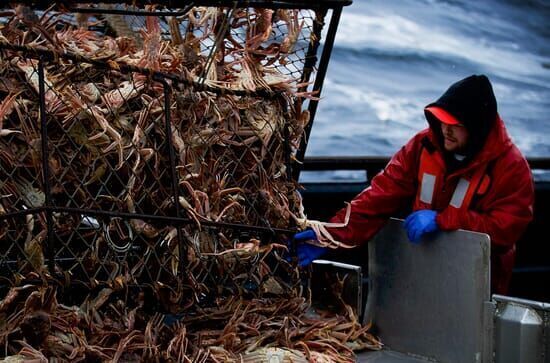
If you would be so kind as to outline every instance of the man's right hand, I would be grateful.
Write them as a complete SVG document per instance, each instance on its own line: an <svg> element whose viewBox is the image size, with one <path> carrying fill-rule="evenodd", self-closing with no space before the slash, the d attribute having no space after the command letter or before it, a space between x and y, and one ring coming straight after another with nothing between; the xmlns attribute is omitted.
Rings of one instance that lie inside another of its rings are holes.
<svg viewBox="0 0 550 363"><path fill-rule="evenodd" d="M328 251L328 248L320 247L309 243L306 241L317 241L317 237L314 231L310 229L294 234L293 240L297 243L296 250L297 248L298 265L301 267L305 267L309 265L313 260L317 259L323 255Z"/></svg>

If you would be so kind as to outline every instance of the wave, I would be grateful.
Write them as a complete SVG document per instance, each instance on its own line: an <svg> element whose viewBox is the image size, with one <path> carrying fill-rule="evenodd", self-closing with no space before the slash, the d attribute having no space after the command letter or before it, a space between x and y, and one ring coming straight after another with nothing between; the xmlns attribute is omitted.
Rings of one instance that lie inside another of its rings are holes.
<svg viewBox="0 0 550 363"><path fill-rule="evenodd" d="M492 81L501 114L511 136L523 153L530 156L548 156L550 149L550 124L548 114L550 107L550 26L550 1L498 0L486 0L479 2L463 0L402 0L398 2L383 0L355 0L351 7L344 8L311 137L307 151L307 155L391 155L426 124L422 110L425 105L438 98L450 84L471 74L486 73Z"/></svg>
<svg viewBox="0 0 550 363"><path fill-rule="evenodd" d="M336 38L336 49L346 49L362 52L369 52L373 55L382 54L386 56L426 58L455 59L469 62L484 67L504 72L511 72L521 75L539 75L544 69L541 65L547 60L533 53L521 52L520 47L517 43L509 42L497 42L488 39L468 37L444 29L437 31L427 25L418 23L398 15L387 15L381 16L358 14L347 14L345 25L340 28Z"/></svg>

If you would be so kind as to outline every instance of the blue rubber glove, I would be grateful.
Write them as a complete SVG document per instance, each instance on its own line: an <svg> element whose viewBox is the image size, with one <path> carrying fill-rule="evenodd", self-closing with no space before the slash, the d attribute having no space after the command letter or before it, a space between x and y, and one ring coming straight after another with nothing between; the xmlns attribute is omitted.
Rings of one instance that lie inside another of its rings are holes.
<svg viewBox="0 0 550 363"><path fill-rule="evenodd" d="M308 266L314 260L320 257L328 251L328 248L321 247L310 244L306 242L312 240L316 241L317 239L316 235L314 231L310 229L295 234L293 240L298 243L296 247L297 248L298 266L303 267Z"/></svg>
<svg viewBox="0 0 550 363"><path fill-rule="evenodd" d="M419 243L421 238L425 233L429 233L434 232L439 230L436 220L437 212L432 210L419 210L412 213L405 219L404 224L404 228L406 229L409 240L413 243Z"/></svg>

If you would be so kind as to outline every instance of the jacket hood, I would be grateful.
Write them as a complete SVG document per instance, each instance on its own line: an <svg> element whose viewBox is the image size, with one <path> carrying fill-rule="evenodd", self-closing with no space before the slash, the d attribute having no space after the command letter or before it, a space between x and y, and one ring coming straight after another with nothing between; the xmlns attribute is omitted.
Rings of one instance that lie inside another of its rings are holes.
<svg viewBox="0 0 550 363"><path fill-rule="evenodd" d="M436 106L445 110L457 119L467 130L469 134L469 141L465 152L466 156L466 162L472 159L483 147L491 130L495 124L498 117L497 110L497 102L489 79L484 75L472 75L457 82L451 85L438 100L426 106L427 107ZM430 112L425 110L425 116L431 128L435 134L438 142L442 145L443 141L441 130L440 121Z"/></svg>
<svg viewBox="0 0 550 363"><path fill-rule="evenodd" d="M449 165L449 159L455 159L444 154L443 148L439 143L438 136L431 127L426 129L419 133L419 137L427 137L435 148L441 153L447 165L449 171L452 172L459 168L464 171L483 163L487 163L508 151L513 145L512 141L507 132L505 125L501 118L498 115L490 131L482 148L471 162L458 165Z"/></svg>

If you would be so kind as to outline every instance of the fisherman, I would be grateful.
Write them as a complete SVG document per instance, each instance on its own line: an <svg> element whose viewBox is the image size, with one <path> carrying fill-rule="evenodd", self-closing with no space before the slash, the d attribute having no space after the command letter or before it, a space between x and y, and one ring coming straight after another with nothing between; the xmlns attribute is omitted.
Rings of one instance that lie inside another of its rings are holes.
<svg viewBox="0 0 550 363"><path fill-rule="evenodd" d="M487 233L491 240L491 289L493 293L507 294L516 252L516 243L533 217L534 189L532 176L527 161L509 137L503 122L497 111L497 104L490 81L485 75L472 75L453 84L437 101L426 106L423 111L430 127L418 133L392 157L386 168L374 177L370 185L352 200L349 220L344 228L326 228L335 240L351 245L361 245L373 237L390 217L406 210L413 210L403 222L410 242L421 243L423 236L440 230L447 231L459 229ZM329 249L313 245L319 237L311 229L295 235L299 265L305 266L326 253ZM346 211L344 207L329 222L341 223L345 221Z"/></svg>

